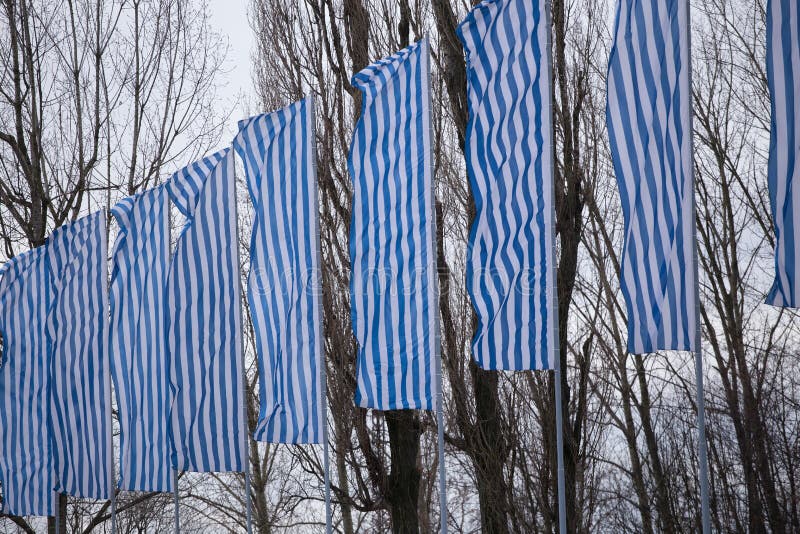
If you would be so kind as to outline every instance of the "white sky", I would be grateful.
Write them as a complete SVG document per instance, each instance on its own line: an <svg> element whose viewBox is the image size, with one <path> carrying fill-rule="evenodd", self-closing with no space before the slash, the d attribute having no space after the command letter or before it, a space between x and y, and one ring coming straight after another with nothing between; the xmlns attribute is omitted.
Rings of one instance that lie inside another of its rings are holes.
<svg viewBox="0 0 800 534"><path fill-rule="evenodd" d="M208 0L209 22L228 42L228 54L225 63L225 72L220 75L218 91L224 105L228 109L235 105L234 110L220 144L225 145L235 134L237 121L249 115L248 100L251 104L255 96L251 75L251 56L254 46L254 37L247 18L248 0Z"/></svg>

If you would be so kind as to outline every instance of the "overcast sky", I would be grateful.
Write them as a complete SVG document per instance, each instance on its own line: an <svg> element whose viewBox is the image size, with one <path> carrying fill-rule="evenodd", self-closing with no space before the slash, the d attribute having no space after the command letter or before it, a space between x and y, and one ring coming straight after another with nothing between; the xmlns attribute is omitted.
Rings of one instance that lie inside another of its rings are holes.
<svg viewBox="0 0 800 534"><path fill-rule="evenodd" d="M251 54L253 50L254 42L253 32L250 27L247 15L248 0L209 0L209 6L210 24L228 40L229 48L225 68L226 72L222 74L220 79L221 85L218 90L226 107L236 104L237 106L227 125L227 131L223 139L223 144L227 143L235 134L237 121L245 117L249 111L246 106L248 100L252 101L254 94L251 76Z"/></svg>

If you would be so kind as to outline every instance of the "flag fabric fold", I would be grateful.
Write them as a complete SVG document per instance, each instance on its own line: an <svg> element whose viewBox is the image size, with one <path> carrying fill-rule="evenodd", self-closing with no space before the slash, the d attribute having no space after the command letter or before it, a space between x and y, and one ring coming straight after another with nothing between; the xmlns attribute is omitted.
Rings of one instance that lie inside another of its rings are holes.
<svg viewBox="0 0 800 534"><path fill-rule="evenodd" d="M112 256L111 295L111 336L112 376L115 386L120 428L120 489L135 491L173 491L173 475L170 458L169 415L170 402L169 383L169 365L165 317L166 291L170 252L169 201L167 188L163 185L122 200L111 209L120 228Z"/></svg>
<svg viewBox="0 0 800 534"><path fill-rule="evenodd" d="M467 170L476 206L476 214L470 233L467 251L467 288L478 318L478 326L472 345L474 359L484 369L505 370L553 369L558 352L558 322L554 245L554 211L551 88L548 46L550 31L545 0L485 0L472 9L456 30L466 53L469 115L465 142Z"/></svg>
<svg viewBox="0 0 800 534"><path fill-rule="evenodd" d="M0 355L0 482L3 492L2 513L12 515L54 515L56 507L54 472L48 426L50 389L48 348L46 326L48 309L52 300L52 289L47 263L46 245L15 256L0 268L0 336L3 340Z"/></svg>
<svg viewBox="0 0 800 534"><path fill-rule="evenodd" d="M171 448L171 466L179 470L211 472L244 470L243 410L241 337L238 250L233 153L226 149L185 167L172 176L166 186L172 201L187 218L170 265L167 287L167 346L169 353Z"/></svg>
<svg viewBox="0 0 800 534"><path fill-rule="evenodd" d="M108 295L106 265L106 212L98 212L57 228L47 241L46 256L53 294L47 322L50 356L51 400L50 409L50 431L57 490L62 493L87 498L108 499L112 490L111 394L108 343Z"/></svg>
<svg viewBox="0 0 800 534"><path fill-rule="evenodd" d="M769 0L766 13L767 31L767 48L766 55L768 84L771 97L771 131L768 170L768 180L776 243L775 248L775 281L765 300L769 304L777 306L800 308L800 204L800 7L796 0Z"/></svg>
<svg viewBox="0 0 800 534"><path fill-rule="evenodd" d="M315 159L313 98L307 98L275 112L252 117L239 123L239 132L233 144L244 163L247 185L254 208L254 217L250 247L251 261L247 293L255 335L260 379L260 411L253 437L260 441L287 443L322 443L324 425L322 372L323 357L317 189Z"/></svg>
<svg viewBox="0 0 800 534"><path fill-rule="evenodd" d="M607 120L613 164L619 187L624 220L624 245L621 260L621 287L628 313L628 350L633 353L646 353L661 350L695 350L697 321L694 258L694 201L692 152L688 2L653 0L620 0L617 10L613 45L609 61L607 81Z"/></svg>
<svg viewBox="0 0 800 534"><path fill-rule="evenodd" d="M352 83L363 95L361 114L354 132L348 162L353 185L353 206L350 233L350 256L352 268L350 287L352 321L358 346L356 405L383 410L402 409L433 409L435 405L439 328L432 165L431 161L429 43L424 39L393 55L368 66L353 77Z"/></svg>

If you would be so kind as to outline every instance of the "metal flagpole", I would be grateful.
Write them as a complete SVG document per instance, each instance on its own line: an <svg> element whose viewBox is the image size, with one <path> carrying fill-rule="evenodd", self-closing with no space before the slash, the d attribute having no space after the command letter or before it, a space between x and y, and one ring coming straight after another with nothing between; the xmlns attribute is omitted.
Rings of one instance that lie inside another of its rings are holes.
<svg viewBox="0 0 800 534"><path fill-rule="evenodd" d="M697 208L694 181L693 111L691 105L692 86L691 41L691 0L686 0L687 34L688 61L687 65L689 82L687 95L689 99L691 126L689 130L690 140L689 146L691 166L692 188L693 227L694 239L693 260L696 315L695 348L694 356L695 360L697 417L698 454L701 501L702 530L704 534L710 534L711 530L710 521L709 486L706 434L703 365L699 281L699 244L697 236Z"/></svg>
<svg viewBox="0 0 800 534"><path fill-rule="evenodd" d="M56 534L60 534L60 510L59 493L55 492L56 511L54 519L55 529Z"/></svg>
<svg viewBox="0 0 800 534"><path fill-rule="evenodd" d="M174 499L174 530L175 534L180 534L179 502L179 475L177 469L173 469ZM170 240L173 232L173 216L170 214L168 221ZM170 262L172 259L173 251L170 249Z"/></svg>
<svg viewBox="0 0 800 534"><path fill-rule="evenodd" d="M437 433L439 464L439 480L440 502L440 523L441 521L440 533L447 534L447 507L446 484L446 476L444 446L444 432L442 370L442 365L441 358L437 358L437 373L436 377L437 387L436 403L437 417Z"/></svg>
<svg viewBox="0 0 800 534"><path fill-rule="evenodd" d="M321 379L323 383L321 390L323 409L323 429L324 451L324 473L325 495L326 523L326 534L332 534L332 528L331 488L330 475L330 469L327 412L327 381L326 364L324 356L319 363L321 366Z"/></svg>
<svg viewBox="0 0 800 534"><path fill-rule="evenodd" d="M332 515L331 492L329 448L327 390L327 375L326 362L324 354L324 348L319 348L318 352L320 356L318 363L320 367L320 391L323 417L322 421L323 429L323 440L324 446L323 451L326 519L326 534L332 534ZM313 205L315 210L319 209L318 203L316 127L316 110L315 99L313 94L309 97L311 122L309 130L310 138L310 145L312 149L312 182L314 189ZM322 318L318 317L315 325L317 342L320 346L323 338L322 325ZM321 250L319 220L319 214L315 218L318 258L321 258ZM312 289L316 292L321 290L322 273L319 271L319 284ZM314 298L318 305L319 293L315 293ZM322 306L317 306L319 313L323 313ZM321 268L318 263L317 268Z"/></svg>
<svg viewBox="0 0 800 534"><path fill-rule="evenodd" d="M110 439L109 444L110 448L109 461L109 480L111 495L111 530L112 534L116 534L116 494L114 464L113 425L112 412L111 408L113 405L113 396L111 388L111 384L110 369L107 378L108 389L107 393L109 405L108 414L108 426L110 434ZM107 258L109 254L109 235L112 218L111 210L107 208L106 213L105 243L106 247L105 253ZM111 353L109 340L110 338L110 324L106 330L106 346L109 354ZM107 281L106 285L107 297L110 293ZM108 272L105 273L108 281Z"/></svg>
<svg viewBox="0 0 800 534"><path fill-rule="evenodd" d="M436 358L436 406L437 428L437 440L439 463L438 467L439 475L440 510L440 533L446 534L448 530L447 517L446 471L445 462L444 435L443 390L442 366L440 344L440 327L436 327L435 332L436 339L435 344L437 353ZM426 77L429 83L430 77L430 42L427 33L424 37L425 47L424 56ZM428 137L432 147L432 123L430 93L430 86L428 85L425 92L429 118L428 125ZM430 191L432 207L435 214L435 195L432 188L433 184L434 170L432 161L430 163L431 191ZM433 221L433 229L431 233L435 252L436 248L436 219L434 214ZM438 281L435 274L432 278L432 283L435 288L435 295L439 296Z"/></svg>
<svg viewBox="0 0 800 534"><path fill-rule="evenodd" d="M240 330L239 335L242 369L240 380L243 398L240 407L240 417L243 425L242 440L245 484L246 524L247 534L252 534L252 501L250 471L249 436L249 419L247 413L247 407L246 370L243 337L244 325L241 299L243 294L241 278L238 235L240 235L236 189L236 163L234 155L233 170L234 181L233 185L234 197L234 211L237 243L235 249L236 253L237 277L239 296L239 324ZM235 150L231 149L235 155Z"/></svg>
<svg viewBox="0 0 800 534"><path fill-rule="evenodd" d="M175 534L179 534L180 532L179 502L179 494L178 489L179 479L178 470L174 468L173 472L174 490L174 530Z"/></svg>
<svg viewBox="0 0 800 534"><path fill-rule="evenodd" d="M566 512L565 489L563 446L563 414L561 384L560 356L556 353L555 378L556 413L557 455L558 502L559 514L559 533L566 534Z"/></svg>
<svg viewBox="0 0 800 534"><path fill-rule="evenodd" d="M563 440L563 409L562 398L561 365L558 328L556 327L552 336L554 343L553 356L555 360L554 364L556 427L557 466L558 509L559 529L560 534L566 534L567 530ZM550 104L547 108L547 123L550 127L551 155L550 176L552 187L555 187L555 138L552 109L554 104L553 69L552 38L552 0L548 0L545 4L547 28L547 51L550 94ZM556 256L555 231L552 231L553 236L551 270L555 281L555 260ZM558 318L557 290L552 297L554 317ZM555 209L551 202L552 221L555 222Z"/></svg>
<svg viewBox="0 0 800 534"><path fill-rule="evenodd" d="M111 503L111 528L112 534L116 534L116 489L112 484Z"/></svg>

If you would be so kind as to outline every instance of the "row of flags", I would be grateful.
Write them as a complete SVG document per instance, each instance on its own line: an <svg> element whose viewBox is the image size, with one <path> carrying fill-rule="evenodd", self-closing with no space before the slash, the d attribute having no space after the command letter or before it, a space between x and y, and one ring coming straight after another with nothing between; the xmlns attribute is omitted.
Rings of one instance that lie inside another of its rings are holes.
<svg viewBox="0 0 800 534"><path fill-rule="evenodd" d="M280 110L241 121L233 146L177 171L166 183L123 200L110 210L120 229L112 254L110 297L106 282L106 214L96 213L57 229L44 246L15 257L0 269L0 330L4 342L0 370L0 471L4 513L53 515L54 491L100 499L109 498L113 477L109 373L115 386L121 436L119 488L128 490L173 491L173 470L242 471L247 466L234 153L241 157L254 213L246 294L255 334L261 405L253 436L258 440L287 443L320 443L325 427L319 230L313 99L308 98ZM478 210L469 236L467 288L479 320L472 353L482 368L498 370L554 369L558 361L552 87L549 14L546 1L483 0L457 28L466 53L469 113L466 139L467 169ZM355 128L348 162L354 188L350 237L352 322L358 345L356 405L377 409L433 409L440 395L439 325L428 39L424 39L356 74L351 82L363 95L362 114ZM607 124L624 217L621 287L628 308L629 351L698 350L694 211L688 2L620 0L608 70ZM776 236L776 281L767 302L797 307L800 297L794 235L800 224L800 188L792 188L800 154L794 94L800 94L800 44L796 1L770 0L767 15L768 80L773 102L769 181ZM175 206L186 218L174 254L170 249L170 206Z"/></svg>

